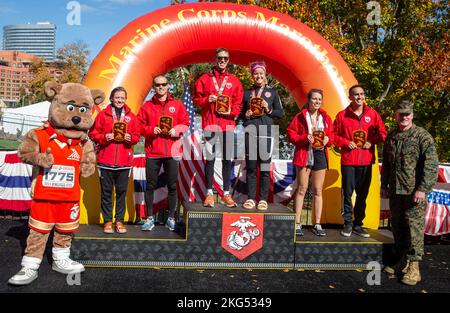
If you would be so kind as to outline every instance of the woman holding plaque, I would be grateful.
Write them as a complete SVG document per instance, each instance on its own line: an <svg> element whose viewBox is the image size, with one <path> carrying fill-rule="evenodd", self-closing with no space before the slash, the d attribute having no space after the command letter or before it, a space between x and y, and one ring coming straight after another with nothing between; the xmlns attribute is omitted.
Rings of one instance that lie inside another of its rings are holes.
<svg viewBox="0 0 450 313"><path fill-rule="evenodd" d="M268 197L270 181L270 172L271 156L273 148L272 126L274 117L282 117L284 113L280 98L276 90L267 85L266 66L265 62L256 62L251 64L250 69L253 81L253 86L244 92L243 107L240 118L244 120L245 134L245 152L246 162L248 198L242 207L250 210L256 208L263 211L268 209ZM260 168L260 199L256 206L256 187L257 183L256 174L258 164Z"/></svg>
<svg viewBox="0 0 450 313"><path fill-rule="evenodd" d="M174 231L176 227L175 218L174 218L177 202L178 159L181 155L180 147L176 143L184 132L188 129L189 123L189 118L185 108L181 101L173 97L168 91L169 87L169 83L166 77L162 75L158 75L153 79L154 96L143 104L138 114L139 121L142 126L142 134L145 138L146 172L146 182L145 201L147 209L147 218L145 222L141 227L141 231L151 231L155 225L155 220L153 216L153 207L154 191L157 187L160 170L163 167L167 182L169 209L169 216L166 222L166 226L169 230Z"/></svg>
<svg viewBox="0 0 450 313"><path fill-rule="evenodd" d="M323 91L319 89L311 89L307 96L307 103L301 111L295 117L287 129L288 138L291 143L295 145L295 149L293 163L296 167L297 171L297 188L295 200L296 222L296 234L303 237L303 231L301 227L301 213L305 195L308 188L310 174L312 177L312 181L313 203L315 215L315 224L313 229L313 233L318 236L325 236L326 232L322 228L320 222L323 204L322 191L325 177L325 173L328 167L328 154L327 147L331 147L333 140L333 125L330 116L321 108L323 100Z"/></svg>
<svg viewBox="0 0 450 313"><path fill-rule="evenodd" d="M140 127L137 118L126 104L127 94L126 90L122 87L116 87L111 91L110 98L111 103L102 111L98 114L92 127L89 133L89 137L97 144L98 152L97 158L101 189L101 210L104 221L103 229L105 233L114 233L112 218L112 191L115 187L116 198L115 225L115 229L117 233L126 233L128 229L124 226L125 202L129 176L132 168L133 154L132 146L136 144L140 138Z"/></svg>

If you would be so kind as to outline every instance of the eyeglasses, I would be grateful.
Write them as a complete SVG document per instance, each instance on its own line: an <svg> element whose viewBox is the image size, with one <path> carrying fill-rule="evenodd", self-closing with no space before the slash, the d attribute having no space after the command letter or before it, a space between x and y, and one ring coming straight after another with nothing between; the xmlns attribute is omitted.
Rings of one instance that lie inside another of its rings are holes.
<svg viewBox="0 0 450 313"><path fill-rule="evenodd" d="M217 60L222 61L223 60L224 61L228 61L229 59L229 57L223 57L219 56L218 55Z"/></svg>
<svg viewBox="0 0 450 313"><path fill-rule="evenodd" d="M165 87L169 84L167 82L165 83L154 83L154 87L161 87L161 86Z"/></svg>

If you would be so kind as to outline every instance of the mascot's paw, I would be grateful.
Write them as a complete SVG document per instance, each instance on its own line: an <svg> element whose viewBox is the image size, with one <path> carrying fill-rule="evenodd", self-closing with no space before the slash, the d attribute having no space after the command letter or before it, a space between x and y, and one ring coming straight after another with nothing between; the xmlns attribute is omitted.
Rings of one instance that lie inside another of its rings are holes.
<svg viewBox="0 0 450 313"><path fill-rule="evenodd" d="M51 168L54 163L54 158L51 152L51 149L49 148L48 147L45 153L41 153L38 155L38 159L37 162L39 166L46 168Z"/></svg>
<svg viewBox="0 0 450 313"><path fill-rule="evenodd" d="M81 176L85 178L91 176L95 171L95 164L82 164L81 167Z"/></svg>

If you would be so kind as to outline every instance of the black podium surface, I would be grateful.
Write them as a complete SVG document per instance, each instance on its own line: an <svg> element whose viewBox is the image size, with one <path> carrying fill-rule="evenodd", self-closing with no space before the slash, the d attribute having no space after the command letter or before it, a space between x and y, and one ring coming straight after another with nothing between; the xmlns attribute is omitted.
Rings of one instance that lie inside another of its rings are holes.
<svg viewBox="0 0 450 313"><path fill-rule="evenodd" d="M295 236L295 213L281 204L270 204L267 211L249 210L240 207L227 209L223 204L218 204L213 208L204 208L201 203L186 203L183 222L177 232L170 231L163 225L158 225L150 232L142 232L139 225L127 225L128 232L124 234L104 234L101 225L81 225L72 244L72 258L88 266L103 267L174 267L178 268L275 269L365 269L368 263L372 261L382 263L393 241L391 232L384 230L368 230L372 238L364 238L354 235L350 237L341 237L338 228L326 229L328 236L316 237L307 227L304 231L305 235L301 237ZM244 221L263 215L262 247L241 260L221 246L226 241L228 233L222 238L222 225L224 216L232 216L237 222L240 218Z"/></svg>

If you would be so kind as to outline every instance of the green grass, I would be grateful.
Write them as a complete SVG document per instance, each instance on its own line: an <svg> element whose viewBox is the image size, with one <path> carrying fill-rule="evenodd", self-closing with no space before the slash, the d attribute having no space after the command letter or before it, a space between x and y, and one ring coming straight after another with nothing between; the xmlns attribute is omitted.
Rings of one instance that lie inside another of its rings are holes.
<svg viewBox="0 0 450 313"><path fill-rule="evenodd" d="M17 150L17 149L20 144L20 142L18 141L10 140L0 139L0 151L8 151Z"/></svg>

